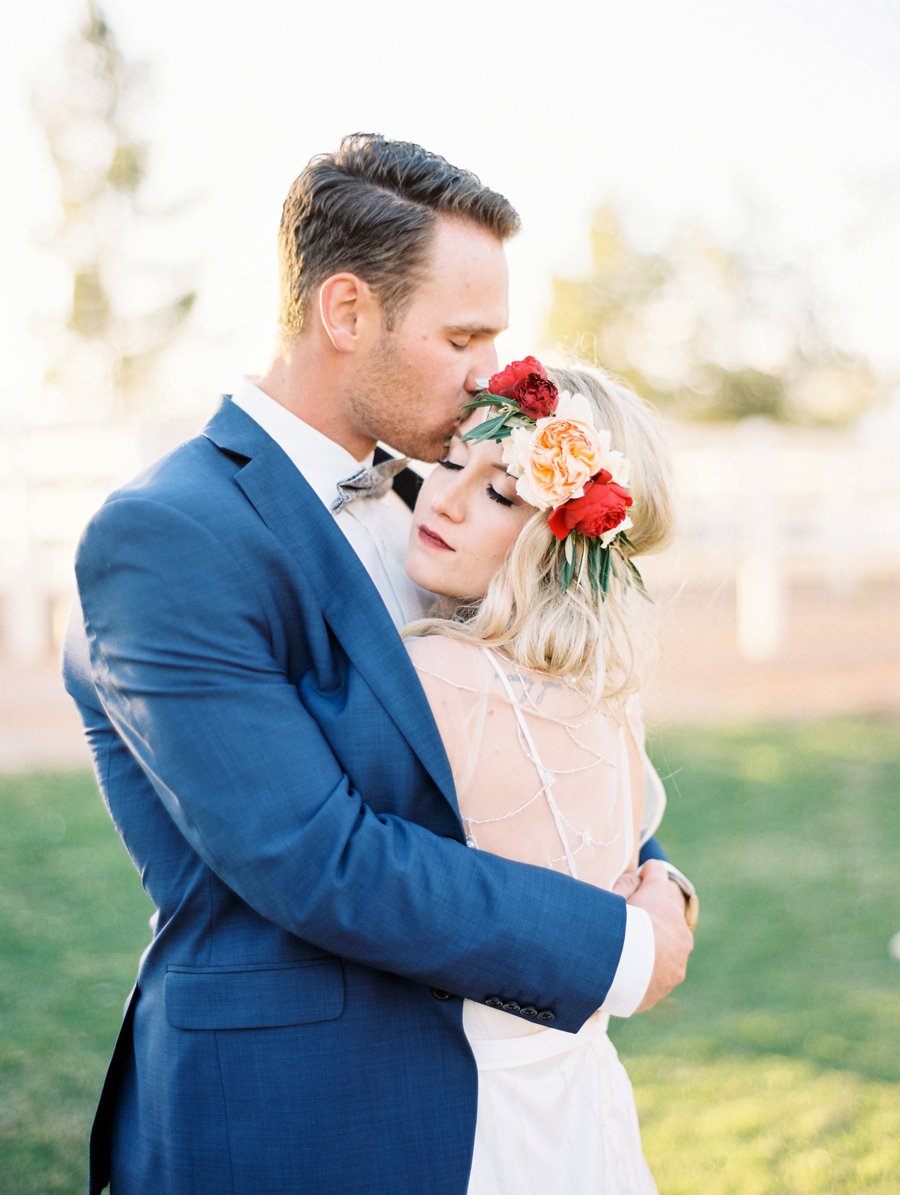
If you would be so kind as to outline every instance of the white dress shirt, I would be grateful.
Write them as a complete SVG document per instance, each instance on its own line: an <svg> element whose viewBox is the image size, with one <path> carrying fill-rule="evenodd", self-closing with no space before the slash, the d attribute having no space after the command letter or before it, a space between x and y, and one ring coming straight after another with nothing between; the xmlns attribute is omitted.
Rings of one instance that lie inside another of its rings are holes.
<svg viewBox="0 0 900 1195"><path fill-rule="evenodd" d="M365 567L398 628L424 614L433 601L434 596L413 583L406 574L404 564L411 514L402 499L392 490L380 498L366 497L357 499L334 516L338 526ZM337 483L372 462L372 454L361 461L328 437L298 418L245 377L233 393L232 400L253 419L284 451L328 510L338 494ZM656 952L651 920L644 910L628 905L625 942L615 977L601 1009L620 1018L630 1016L637 1008L649 984Z"/></svg>
<svg viewBox="0 0 900 1195"><path fill-rule="evenodd" d="M404 563L410 524L409 508L392 489L382 498L365 497L356 499L333 517L371 577L397 628L422 616L434 601L434 595L414 584L405 573ZM348 451L294 415L247 379L232 394L233 401L255 420L282 449L300 471L317 496L329 510L338 493L337 485L362 467L372 466L373 453L359 461Z"/></svg>

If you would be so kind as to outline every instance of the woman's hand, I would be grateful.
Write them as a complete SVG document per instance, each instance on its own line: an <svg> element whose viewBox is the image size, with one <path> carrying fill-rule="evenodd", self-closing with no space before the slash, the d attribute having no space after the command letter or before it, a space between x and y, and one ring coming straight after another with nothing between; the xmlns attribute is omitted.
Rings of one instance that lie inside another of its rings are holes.
<svg viewBox="0 0 900 1195"><path fill-rule="evenodd" d="M641 877L637 870L630 870L623 873L616 881L612 889L613 893L621 896L628 900L637 891L641 884Z"/></svg>

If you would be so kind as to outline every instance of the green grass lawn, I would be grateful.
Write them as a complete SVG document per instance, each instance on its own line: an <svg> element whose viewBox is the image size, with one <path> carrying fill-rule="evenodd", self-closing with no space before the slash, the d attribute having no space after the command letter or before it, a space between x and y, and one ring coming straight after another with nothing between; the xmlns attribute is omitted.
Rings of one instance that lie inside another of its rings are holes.
<svg viewBox="0 0 900 1195"><path fill-rule="evenodd" d="M663 1195L806 1195L810 1193L894 1193L900 1190L900 963L889 956L888 943L900 927L896 858L900 834L900 723L862 719L720 729L673 728L657 736L650 749L669 790L669 810L660 836L670 854L701 890L701 918L687 982L649 1015L616 1026L613 1036L635 1084L648 1156Z"/></svg>
<svg viewBox="0 0 900 1195"><path fill-rule="evenodd" d="M899 839L900 725L896 720L834 720L785 726L667 729L650 746L671 795L662 838L668 851L702 890L701 924L688 980L678 993L648 1015L616 1026L614 1038L635 1082L647 1154L663 1195L841 1195L895 1195L900 1186L900 964L888 955L888 941L900 928L895 859ZM0 777L0 1191L16 1195L83 1192L86 1140L93 1109L151 912L88 774Z"/></svg>

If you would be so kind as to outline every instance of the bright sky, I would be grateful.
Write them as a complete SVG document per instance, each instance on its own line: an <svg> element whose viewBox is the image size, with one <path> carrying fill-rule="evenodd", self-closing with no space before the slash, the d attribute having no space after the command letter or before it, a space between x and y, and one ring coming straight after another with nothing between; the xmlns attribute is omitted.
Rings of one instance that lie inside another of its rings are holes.
<svg viewBox="0 0 900 1195"><path fill-rule="evenodd" d="M175 0L106 0L103 9L127 57L147 62L149 95L140 129L151 145L152 199L161 206L191 199L184 215L166 225L167 252L202 295L198 312L164 379L177 405L206 412L237 374L262 367L270 350L275 278L274 239L284 193L310 155L334 147L343 133L362 129L418 141L474 171L518 205L526 227L511 249L513 326L500 347L501 357L533 350L554 272L578 272L586 263L590 211L609 197L621 201L637 234L648 242L664 238L676 222L699 213L720 236L733 236L749 198L766 212L772 239L788 260L813 265L831 299L836 325L850 346L870 353L884 366L900 366L895 278L900 274L900 0L616 0L555 0L527 19L499 0L456 6L345 0L340 4ZM29 88L58 65L64 37L79 22L78 0L45 0L18 8L0 47L0 97L4 182L0 198L0 260L4 262L0 341L7 381L0 399L0 415L40 402L40 322L63 305L65 276L36 242L54 215L54 175L29 108Z"/></svg>

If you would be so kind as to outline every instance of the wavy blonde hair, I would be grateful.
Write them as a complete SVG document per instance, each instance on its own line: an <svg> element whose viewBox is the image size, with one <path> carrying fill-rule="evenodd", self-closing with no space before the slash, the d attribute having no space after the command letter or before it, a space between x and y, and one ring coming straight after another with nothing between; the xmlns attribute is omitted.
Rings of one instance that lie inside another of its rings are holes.
<svg viewBox="0 0 900 1195"><path fill-rule="evenodd" d="M505 561L478 602L460 605L445 618L429 617L404 627L403 636L442 634L499 649L521 667L572 681L594 701L623 698L640 687L651 659L651 641L634 599L639 593L619 552L635 556L659 550L671 539L674 529L673 491L669 458L654 411L637 395L598 370L562 369L547 371L559 390L586 395L594 408L596 427L610 430L612 445L632 461L628 488L635 501L629 512L634 526L627 532L632 548L614 548L608 590L604 598L593 593L585 567L565 591L560 577L564 555L547 522L547 512L536 510L517 536Z"/></svg>

